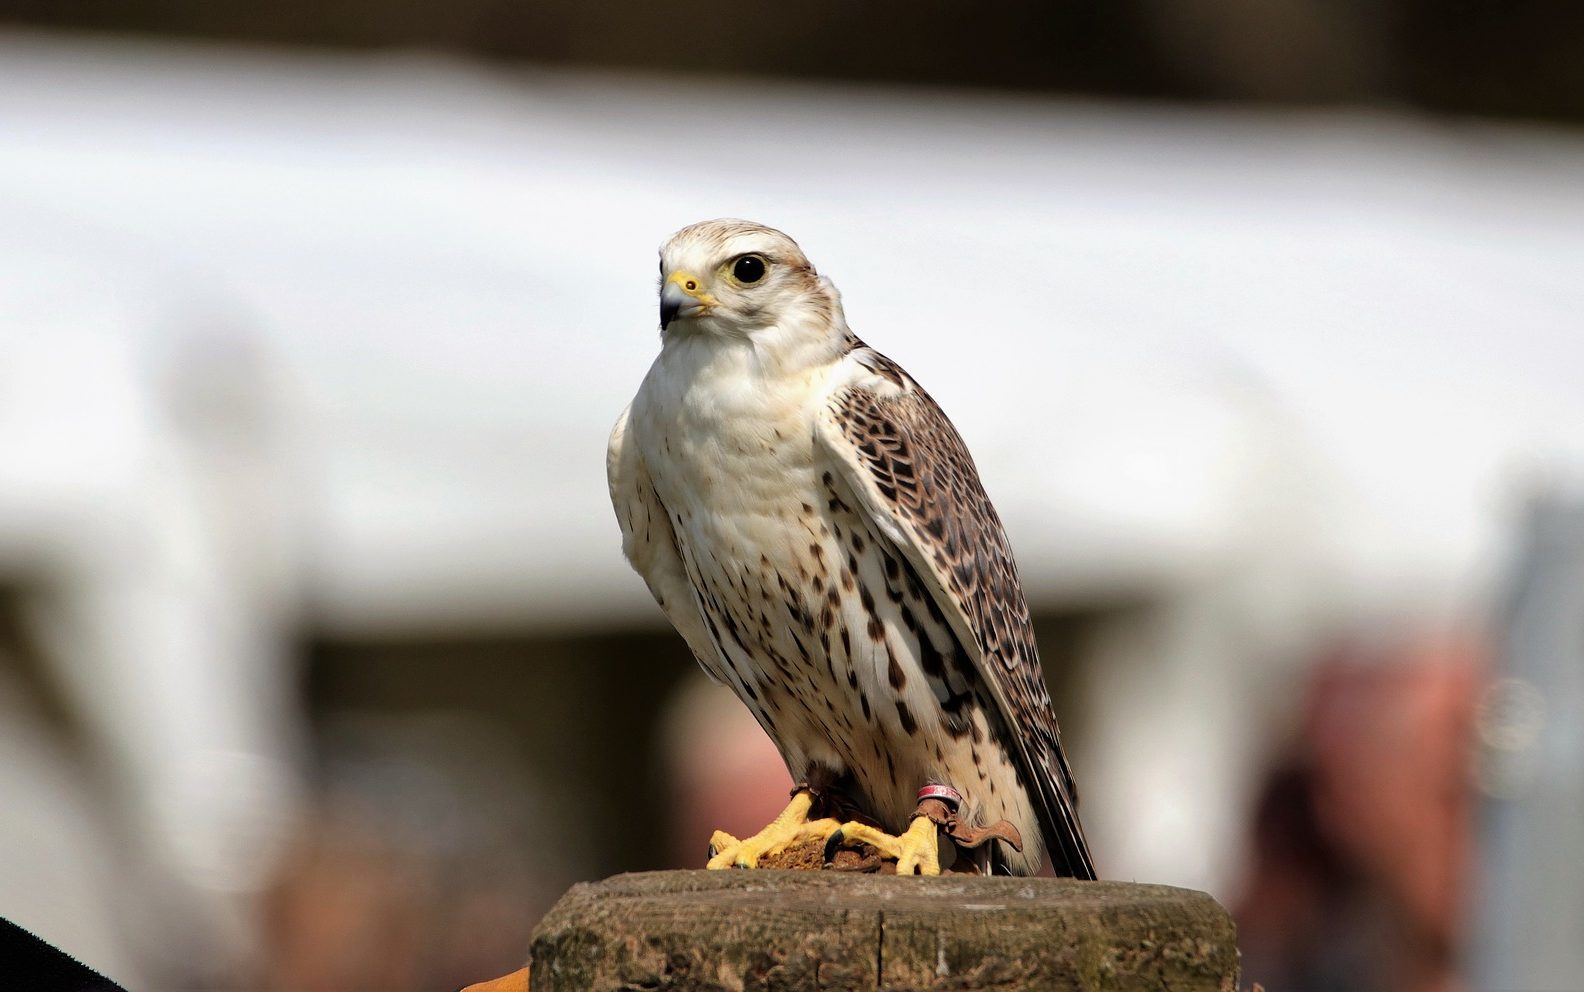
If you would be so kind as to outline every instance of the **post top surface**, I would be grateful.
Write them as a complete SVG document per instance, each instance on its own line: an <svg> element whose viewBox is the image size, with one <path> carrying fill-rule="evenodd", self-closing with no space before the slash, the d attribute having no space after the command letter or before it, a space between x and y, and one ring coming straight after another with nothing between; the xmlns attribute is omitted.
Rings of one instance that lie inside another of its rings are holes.
<svg viewBox="0 0 1584 992"><path fill-rule="evenodd" d="M636 872L572 887L536 930L532 956L534 992L626 987L684 990L840 989L867 992L886 990L1054 989L1075 992L1139 992L1169 988L1186 992L1233 992L1237 986L1238 959L1233 922L1216 900L1201 892L1153 884L953 875L928 878L797 870L693 871Z"/></svg>
<svg viewBox="0 0 1584 992"><path fill-rule="evenodd" d="M994 910L1041 909L1090 912L1102 909L1158 909L1170 906L1222 909L1205 893L1166 885L1112 881L1083 881L1061 878L948 875L925 878L878 874L757 869L746 871L677 870L628 873L576 886L568 895L606 899L638 899L662 897L675 901L745 904L770 901L784 906L790 903L827 907L990 911Z"/></svg>

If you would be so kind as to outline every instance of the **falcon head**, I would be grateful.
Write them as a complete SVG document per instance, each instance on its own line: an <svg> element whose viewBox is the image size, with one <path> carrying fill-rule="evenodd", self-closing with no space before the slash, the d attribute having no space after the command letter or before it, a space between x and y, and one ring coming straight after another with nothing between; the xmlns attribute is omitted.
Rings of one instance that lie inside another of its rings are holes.
<svg viewBox="0 0 1584 992"><path fill-rule="evenodd" d="M751 222L727 218L696 223L675 233L660 250L660 325L663 335L702 333L761 339L774 334L839 338L847 334L837 292L829 281L819 276L795 241L780 231Z"/></svg>

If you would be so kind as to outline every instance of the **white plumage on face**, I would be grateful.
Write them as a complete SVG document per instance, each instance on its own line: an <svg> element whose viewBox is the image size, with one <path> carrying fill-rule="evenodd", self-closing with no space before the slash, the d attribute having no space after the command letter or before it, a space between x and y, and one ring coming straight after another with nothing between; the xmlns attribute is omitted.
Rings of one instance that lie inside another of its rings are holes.
<svg viewBox="0 0 1584 992"><path fill-rule="evenodd" d="M681 335L700 333L754 338L758 343L772 347L846 336L837 295L828 281L820 278L797 244L783 233L750 222L726 219L702 222L679 231L660 250L660 320L662 333Z"/></svg>

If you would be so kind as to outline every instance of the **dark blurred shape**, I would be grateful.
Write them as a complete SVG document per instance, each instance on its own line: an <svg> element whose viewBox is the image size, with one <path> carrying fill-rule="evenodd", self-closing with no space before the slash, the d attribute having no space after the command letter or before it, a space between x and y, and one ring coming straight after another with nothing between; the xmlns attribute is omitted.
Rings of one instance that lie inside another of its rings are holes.
<svg viewBox="0 0 1584 992"><path fill-rule="evenodd" d="M1394 49L1401 53L1398 83L1400 98L1426 107L1482 115L1584 120L1584 4L1562 0L1533 0L1496 4L1464 0L1407 0L1401 4L1392 29Z"/></svg>
<svg viewBox="0 0 1584 992"><path fill-rule="evenodd" d="M424 867L419 859L386 843L375 823L325 817L313 822L287 860L281 875L264 900L265 989L317 992L356 988L413 989L422 970L422 946L432 920L424 896Z"/></svg>
<svg viewBox="0 0 1584 992"><path fill-rule="evenodd" d="M1569 990L1579 987L1584 971L1584 944L1579 941L1579 922L1584 919L1584 863L1579 856L1584 830L1584 637L1584 502L1548 497L1531 507L1500 646L1498 675L1481 700L1476 721L1480 758L1478 781L1484 794L1478 863L1479 896L1473 915L1470 985L1481 990Z"/></svg>
<svg viewBox="0 0 1584 992"><path fill-rule="evenodd" d="M663 697L696 666L679 638L617 631L596 635L539 636L479 635L321 642L314 647L309 664L307 696L316 725L329 729L349 715L360 718L373 714L409 721L457 716L445 724L459 728L468 720L489 726L500 735L501 772L494 781L528 803L527 814L513 821L515 846L533 859L529 867L554 895L573 881L668 864L665 833L631 811L660 808L667 796L652 753ZM441 745L443 735L429 735L429 742L408 752L412 755ZM450 762L441 778L455 782L460 763Z"/></svg>
<svg viewBox="0 0 1584 992"><path fill-rule="evenodd" d="M0 918L0 974L9 988L25 988L33 992L126 992L122 987L91 970L65 953L4 918Z"/></svg>
<svg viewBox="0 0 1584 992"><path fill-rule="evenodd" d="M182 0L0 0L0 21L53 27L182 35L255 42L363 47L414 47L592 66L992 87L1162 99L1413 104L1434 111L1584 121L1584 60L1578 57L1578 40L1584 36L1584 5L1556 0L1485 4L1440 0L1273 0L1089 3L1073 0L985 5L814 0L795 5L747 5L705 18L697 10L630 0L587 5L573 0L334 0L320 4L189 3Z"/></svg>
<svg viewBox="0 0 1584 992"><path fill-rule="evenodd" d="M485 719L465 714L342 717L325 733L325 763L315 808L302 824L282 867L263 899L263 985L284 992L336 992L353 989L412 990L451 988L520 966L533 924L564 883L537 866L523 841L547 799L513 757L511 736Z"/></svg>
<svg viewBox="0 0 1584 992"><path fill-rule="evenodd" d="M1321 662L1311 683L1299 740L1268 779L1257 804L1250 875L1237 912L1246 976L1269 987L1303 992L1443 992L1459 988L1455 972L1466 903L1471 800L1469 751L1470 729L1481 670L1479 650L1472 641L1432 639L1382 648L1349 647Z"/></svg>

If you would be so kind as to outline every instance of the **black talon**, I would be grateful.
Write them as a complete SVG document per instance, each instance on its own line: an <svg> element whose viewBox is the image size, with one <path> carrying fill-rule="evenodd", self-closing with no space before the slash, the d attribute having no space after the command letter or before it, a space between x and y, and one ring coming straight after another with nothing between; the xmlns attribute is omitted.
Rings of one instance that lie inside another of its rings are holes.
<svg viewBox="0 0 1584 992"><path fill-rule="evenodd" d="M824 863L828 865L834 864L836 853L844 839L843 829L838 828L830 835L825 845L823 856Z"/></svg>

